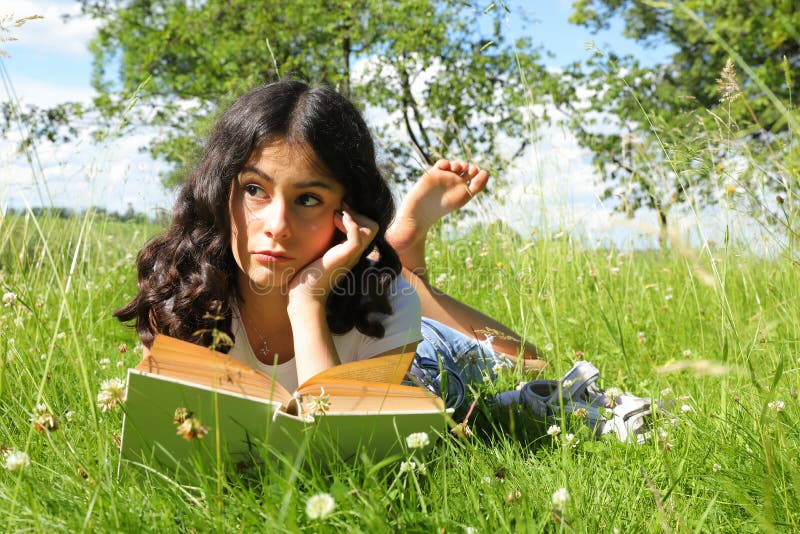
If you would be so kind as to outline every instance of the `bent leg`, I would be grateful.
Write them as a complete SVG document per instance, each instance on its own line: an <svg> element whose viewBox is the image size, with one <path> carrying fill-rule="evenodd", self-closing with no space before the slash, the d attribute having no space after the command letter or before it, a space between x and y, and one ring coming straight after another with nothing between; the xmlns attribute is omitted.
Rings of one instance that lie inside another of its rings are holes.
<svg viewBox="0 0 800 534"><path fill-rule="evenodd" d="M445 325L472 339L490 342L493 350L516 362L518 355L523 358L523 366L527 369L538 372L545 366L545 362L538 359L538 351L532 343L521 340L519 335L503 324L477 310L433 287L404 267L402 274L417 292L421 301L422 315Z"/></svg>

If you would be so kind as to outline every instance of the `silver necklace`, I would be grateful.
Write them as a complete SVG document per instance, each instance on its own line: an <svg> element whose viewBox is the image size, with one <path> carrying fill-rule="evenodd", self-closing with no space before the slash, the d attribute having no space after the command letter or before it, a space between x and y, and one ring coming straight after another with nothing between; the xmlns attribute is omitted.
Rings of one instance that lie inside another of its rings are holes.
<svg viewBox="0 0 800 534"><path fill-rule="evenodd" d="M263 336L258 328L254 323L249 320L245 314L240 312L240 315L249 326L254 330L258 337L261 343L259 348L255 351L257 356L262 361L266 361L269 353L267 339Z"/></svg>

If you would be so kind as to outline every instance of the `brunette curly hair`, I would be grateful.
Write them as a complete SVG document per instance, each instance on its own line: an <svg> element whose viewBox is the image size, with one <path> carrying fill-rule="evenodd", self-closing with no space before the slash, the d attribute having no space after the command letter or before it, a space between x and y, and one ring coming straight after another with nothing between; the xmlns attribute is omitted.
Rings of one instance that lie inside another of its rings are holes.
<svg viewBox="0 0 800 534"><path fill-rule="evenodd" d="M173 217L168 229L143 247L137 258L139 292L131 302L113 313L121 321L133 321L143 345L149 347L158 332L198 344L211 345L213 327L232 338L232 300L241 297L237 285L238 266L232 254L229 201L234 181L254 151L276 140L311 147L320 164L345 188L344 201L356 212L365 215L379 224L379 229L372 243L327 299L327 320L332 333L341 334L354 328L371 337L382 337L385 329L372 313L391 314L388 286L400 272L401 266L396 251L385 241L385 231L394 216L394 202L390 191L377 166L372 137L360 113L349 100L328 87L311 87L298 81L283 81L262 86L241 96L219 117L206 144L200 159L181 188L174 206ZM379 254L377 262L366 258L376 248ZM343 287L359 287L360 291L346 291Z"/></svg>

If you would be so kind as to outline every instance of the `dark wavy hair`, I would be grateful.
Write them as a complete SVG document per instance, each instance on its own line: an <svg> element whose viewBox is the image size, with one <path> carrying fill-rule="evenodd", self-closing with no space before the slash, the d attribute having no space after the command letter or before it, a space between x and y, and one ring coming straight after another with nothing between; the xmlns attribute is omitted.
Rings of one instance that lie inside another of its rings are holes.
<svg viewBox="0 0 800 534"><path fill-rule="evenodd" d="M237 285L238 266L232 254L229 200L234 181L254 151L276 140L311 148L318 161L345 189L344 201L356 212L365 215L379 224L377 235L356 264L327 298L327 320L332 333L342 334L354 328L369 336L382 337L385 329L372 313L391 314L388 285L399 274L401 267L398 255L385 239L385 231L394 216L394 202L390 191L377 166L372 137L360 113L349 100L328 87L312 87L296 81L283 81L262 86L241 96L218 118L199 161L180 190L169 228L143 247L137 258L139 292L131 302L113 313L120 321L133 321L143 344L149 347L158 332L208 347L212 342L212 329L216 328L232 337L232 299L240 297ZM381 258L376 263L366 258L376 248ZM359 291L340 290L346 287L359 287Z"/></svg>

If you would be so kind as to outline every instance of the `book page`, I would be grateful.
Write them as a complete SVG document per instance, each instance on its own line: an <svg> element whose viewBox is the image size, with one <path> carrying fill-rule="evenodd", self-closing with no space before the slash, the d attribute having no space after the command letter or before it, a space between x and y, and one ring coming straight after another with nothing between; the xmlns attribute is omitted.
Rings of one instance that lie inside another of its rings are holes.
<svg viewBox="0 0 800 534"><path fill-rule="evenodd" d="M392 384L384 384L346 380L336 380L322 385L304 386L299 392L304 396L320 396L323 392L329 396L329 408L325 413L344 413L348 412L371 413L381 413L442 412L444 408L443 400L421 387Z"/></svg>
<svg viewBox="0 0 800 534"><path fill-rule="evenodd" d="M341 380L345 380L391 384L400 384L405 377L414 357L414 352L375 357L369 359L350 362L330 368L314 376L299 386L298 391L310 386L322 385Z"/></svg>
<svg viewBox="0 0 800 534"><path fill-rule="evenodd" d="M205 386L237 393L251 397L271 400L284 403L291 398L291 394L272 378L227 355L200 346L163 335L157 335L150 350L150 355L146 357L136 366L137 370L151 374L166 376Z"/></svg>

